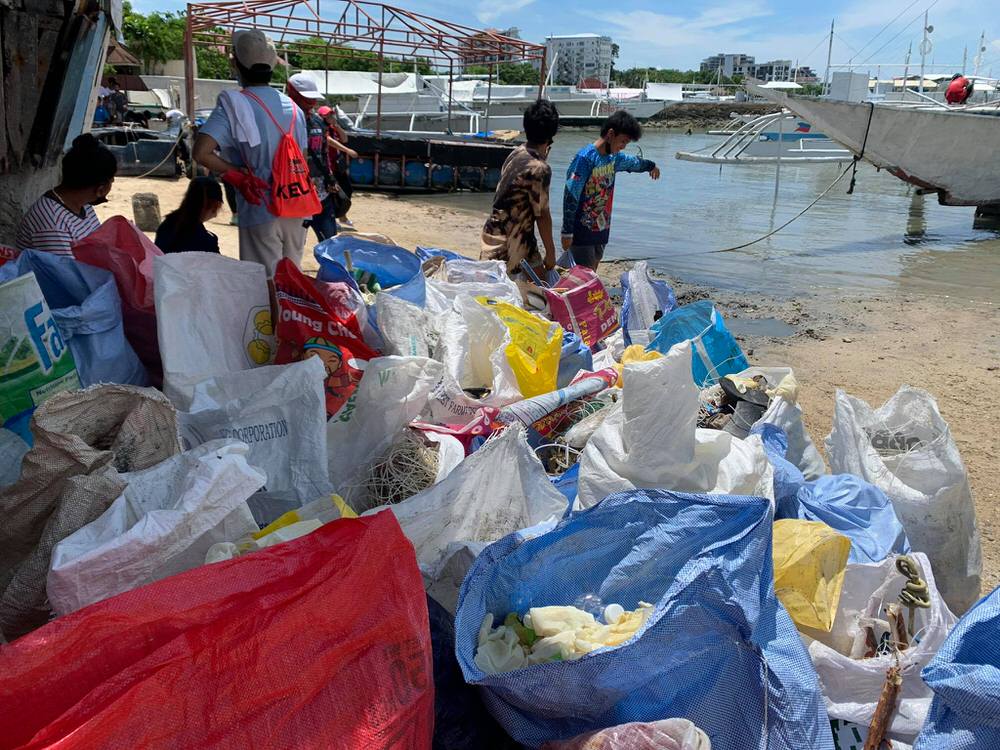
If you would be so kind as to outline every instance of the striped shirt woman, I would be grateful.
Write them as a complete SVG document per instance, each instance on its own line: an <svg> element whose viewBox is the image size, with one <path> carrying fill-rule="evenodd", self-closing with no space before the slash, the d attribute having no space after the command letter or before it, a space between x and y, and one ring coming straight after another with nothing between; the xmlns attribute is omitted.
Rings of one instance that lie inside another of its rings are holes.
<svg viewBox="0 0 1000 750"><path fill-rule="evenodd" d="M76 213L64 204L56 191L50 190L37 200L25 215L17 231L16 243L20 250L31 249L71 256L72 245L92 233L100 226L100 222L92 206L88 204L84 205L80 213Z"/></svg>

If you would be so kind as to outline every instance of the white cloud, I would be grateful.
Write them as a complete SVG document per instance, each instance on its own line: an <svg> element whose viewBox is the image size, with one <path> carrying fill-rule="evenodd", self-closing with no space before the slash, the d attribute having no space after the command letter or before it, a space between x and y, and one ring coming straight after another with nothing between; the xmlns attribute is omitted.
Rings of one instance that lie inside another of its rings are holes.
<svg viewBox="0 0 1000 750"><path fill-rule="evenodd" d="M507 15L531 5L536 0L510 0L504 3L499 0L481 0L477 8L476 17L482 24L490 24L502 15Z"/></svg>

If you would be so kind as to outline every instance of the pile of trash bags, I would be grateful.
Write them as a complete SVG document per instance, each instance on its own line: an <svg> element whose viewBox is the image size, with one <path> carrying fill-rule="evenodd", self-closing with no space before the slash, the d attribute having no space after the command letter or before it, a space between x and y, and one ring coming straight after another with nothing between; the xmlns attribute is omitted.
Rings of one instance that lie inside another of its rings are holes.
<svg viewBox="0 0 1000 750"><path fill-rule="evenodd" d="M839 391L824 459L803 423L794 371L781 363L751 364L710 300L683 305L642 261L621 276L621 304L593 271L576 266L550 287L511 281L502 263L471 260L438 248L409 250L375 238L335 237L316 246L317 277L281 260L270 279L261 265L198 252L163 256L131 223L117 217L63 258L27 250L0 267L0 556L0 747L282 747L732 750L861 750L867 740L924 748L987 747L1000 741L1000 652L984 634L998 622L997 592L980 601L980 546L968 478L950 431L930 393L906 386L879 408Z"/></svg>

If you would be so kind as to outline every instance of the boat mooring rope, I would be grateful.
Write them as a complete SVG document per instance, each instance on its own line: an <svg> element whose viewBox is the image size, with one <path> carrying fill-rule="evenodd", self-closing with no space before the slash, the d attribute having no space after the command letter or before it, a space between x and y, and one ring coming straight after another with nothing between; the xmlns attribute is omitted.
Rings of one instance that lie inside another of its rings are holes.
<svg viewBox="0 0 1000 750"><path fill-rule="evenodd" d="M748 242L733 246L720 249L704 251L693 251L689 253L672 254L670 258L694 256L737 251L751 246L771 237L781 231L802 216L813 207L839 183L848 172L852 172L851 184L846 194L853 194L856 180L856 174L858 163L863 159L871 126L874 109L874 102L869 102L870 109L861 149L848 166L838 175L834 181L811 202L794 216L768 233Z"/></svg>

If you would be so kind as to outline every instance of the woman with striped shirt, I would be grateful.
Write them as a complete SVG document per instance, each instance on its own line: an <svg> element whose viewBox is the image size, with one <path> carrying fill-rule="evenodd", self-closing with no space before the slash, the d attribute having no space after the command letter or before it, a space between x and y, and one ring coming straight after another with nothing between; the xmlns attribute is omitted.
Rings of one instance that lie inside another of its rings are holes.
<svg viewBox="0 0 1000 750"><path fill-rule="evenodd" d="M59 185L47 192L33 204L20 223L16 237L18 249L31 249L72 256L72 245L90 234L101 225L92 206L106 201L117 171L117 162L113 154L91 134L83 134L75 139L71 148L62 159L62 179Z"/></svg>

